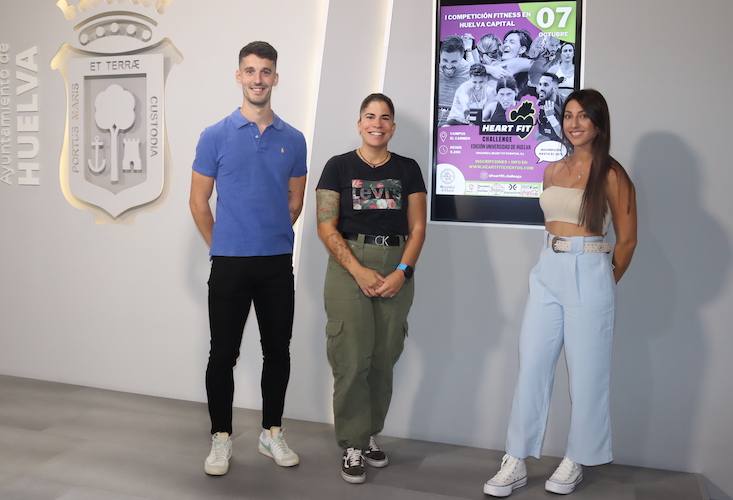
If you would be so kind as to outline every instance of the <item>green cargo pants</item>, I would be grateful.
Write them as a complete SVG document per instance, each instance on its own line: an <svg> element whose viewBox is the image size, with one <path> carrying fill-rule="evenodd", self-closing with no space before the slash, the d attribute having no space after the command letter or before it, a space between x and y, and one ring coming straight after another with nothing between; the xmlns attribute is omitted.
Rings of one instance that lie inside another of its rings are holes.
<svg viewBox="0 0 733 500"><path fill-rule="evenodd" d="M354 279L334 258L329 257L324 290L325 304L328 321L326 328L327 342L327 355L334 378L333 404L336 436L339 446L367 449L370 435L376 435L382 430L392 396L393 368L402 352L407 331L407 316L414 297L414 279L407 280L397 295L391 298L373 298L365 296ZM403 250L403 243L397 248L364 243L361 236L358 241L347 241L354 255L361 263L385 276L394 271L400 262Z"/></svg>

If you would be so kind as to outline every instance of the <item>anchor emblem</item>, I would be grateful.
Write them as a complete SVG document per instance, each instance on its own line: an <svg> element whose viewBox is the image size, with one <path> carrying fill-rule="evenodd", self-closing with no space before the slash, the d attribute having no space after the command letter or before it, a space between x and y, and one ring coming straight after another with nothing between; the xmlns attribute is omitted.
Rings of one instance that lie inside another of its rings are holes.
<svg viewBox="0 0 733 500"><path fill-rule="evenodd" d="M67 100L66 117L66 135L60 158L61 186L65 197L74 207L93 210L99 221L117 218L127 211L150 203L159 198L165 185L166 160L165 101L165 81L172 67L182 60L182 56L167 36L165 25L161 16L171 0L54 0L66 19L72 22L70 37L51 60L51 67L59 71L65 82Z"/></svg>
<svg viewBox="0 0 733 500"><path fill-rule="evenodd" d="M94 165L90 159L86 160L88 161L89 170L96 174L103 172L106 166L106 160L104 157L100 166L99 157L100 149L104 146L104 142L100 139L99 135L95 135L94 140L91 144L94 150Z"/></svg>

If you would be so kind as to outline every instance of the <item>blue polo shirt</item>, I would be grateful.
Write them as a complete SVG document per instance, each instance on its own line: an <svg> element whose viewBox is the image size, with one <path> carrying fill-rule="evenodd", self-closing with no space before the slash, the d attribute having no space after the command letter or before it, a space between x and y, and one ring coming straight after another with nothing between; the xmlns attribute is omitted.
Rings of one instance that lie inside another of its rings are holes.
<svg viewBox="0 0 733 500"><path fill-rule="evenodd" d="M247 120L237 107L233 113L203 131L198 142L193 168L197 173L214 178L217 192L216 211L210 254L214 256L262 256L292 253L294 236L288 206L288 182L291 177L301 177L306 175L306 143L302 133L275 115L273 122L261 135L256 124Z"/></svg>

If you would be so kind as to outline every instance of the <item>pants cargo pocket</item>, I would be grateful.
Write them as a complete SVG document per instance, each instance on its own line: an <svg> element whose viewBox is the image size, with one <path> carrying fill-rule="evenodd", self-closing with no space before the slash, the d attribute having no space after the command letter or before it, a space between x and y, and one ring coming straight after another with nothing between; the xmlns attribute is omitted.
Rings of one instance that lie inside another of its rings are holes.
<svg viewBox="0 0 733 500"><path fill-rule="evenodd" d="M408 324L406 320L400 329L395 331L395 333L391 341L391 349L390 347L392 365L394 366L399 359L404 349L405 340L408 334Z"/></svg>
<svg viewBox="0 0 733 500"><path fill-rule="evenodd" d="M340 335L343 329L343 320L328 320L326 327L327 345L327 358L332 368L334 375L336 374L338 366L337 359L337 347Z"/></svg>

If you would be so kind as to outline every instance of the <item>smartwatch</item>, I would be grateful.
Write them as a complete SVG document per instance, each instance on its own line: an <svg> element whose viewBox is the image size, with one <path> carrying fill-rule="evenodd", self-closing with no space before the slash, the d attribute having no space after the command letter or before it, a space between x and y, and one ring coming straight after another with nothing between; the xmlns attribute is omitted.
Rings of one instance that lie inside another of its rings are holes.
<svg viewBox="0 0 733 500"><path fill-rule="evenodd" d="M408 279L412 278L414 271L414 269L410 266L409 265L404 263L400 263L397 267L397 269L401 270L403 273L406 279Z"/></svg>

